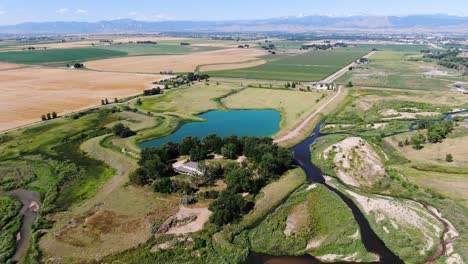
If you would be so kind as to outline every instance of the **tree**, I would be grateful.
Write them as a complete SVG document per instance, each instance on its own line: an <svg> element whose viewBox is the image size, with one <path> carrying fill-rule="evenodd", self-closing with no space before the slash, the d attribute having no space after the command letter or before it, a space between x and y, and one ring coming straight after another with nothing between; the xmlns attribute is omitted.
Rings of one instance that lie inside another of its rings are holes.
<svg viewBox="0 0 468 264"><path fill-rule="evenodd" d="M199 139L195 137L191 136L189 136L184 138L179 146L179 153L182 155L190 155L190 151L194 148L196 148L200 146L201 144Z"/></svg>
<svg viewBox="0 0 468 264"><path fill-rule="evenodd" d="M105 102L106 105L110 103L109 102L107 98L106 97Z"/></svg>
<svg viewBox="0 0 468 264"><path fill-rule="evenodd" d="M426 139L424 135L420 133L419 133L414 137L412 139L412 144L414 148L418 150L423 148L422 144L426 143Z"/></svg>
<svg viewBox="0 0 468 264"><path fill-rule="evenodd" d="M236 152L236 148L235 144L231 143L228 144L223 146L221 150L221 153L225 158L230 159L235 159L237 157Z"/></svg>
<svg viewBox="0 0 468 264"><path fill-rule="evenodd" d="M140 98L138 98L136 102L137 105L142 105L142 102Z"/></svg>
<svg viewBox="0 0 468 264"><path fill-rule="evenodd" d="M403 141L399 141L398 144L398 145L400 148L404 147L404 145Z"/></svg>
<svg viewBox="0 0 468 264"><path fill-rule="evenodd" d="M51 114L49 113L47 113L47 120L51 120L52 118L51 119Z"/></svg>
<svg viewBox="0 0 468 264"><path fill-rule="evenodd" d="M353 85L352 81L349 81L347 85L347 87L353 87Z"/></svg>
<svg viewBox="0 0 468 264"><path fill-rule="evenodd" d="M193 161L200 161L206 159L208 152L205 147L206 146L200 145L191 149L189 153L190 155L190 160Z"/></svg>
<svg viewBox="0 0 468 264"><path fill-rule="evenodd" d="M210 221L216 225L221 226L241 219L244 214L248 213L251 207L243 198L240 194L236 194L228 190L224 190L226 191L221 192L217 200L210 204L209 208L213 213L210 217Z"/></svg>
<svg viewBox="0 0 468 264"><path fill-rule="evenodd" d="M235 193L241 193L248 192L250 191L252 174L251 176L251 172L245 169L239 168L227 172L225 175L225 180L227 184L229 190Z"/></svg>
<svg viewBox="0 0 468 264"><path fill-rule="evenodd" d="M118 103L118 98L114 98L114 103Z"/></svg>
<svg viewBox="0 0 468 264"><path fill-rule="evenodd" d="M47 119L45 115L42 115L41 118L42 121L46 121Z"/></svg>
<svg viewBox="0 0 468 264"><path fill-rule="evenodd" d="M168 178L162 178L162 179L156 182L153 186L155 192L163 193L168 194L172 193L174 190L173 186L173 182Z"/></svg>
<svg viewBox="0 0 468 264"><path fill-rule="evenodd" d="M52 112L52 117L53 119L57 118L57 113L56 112Z"/></svg>
<svg viewBox="0 0 468 264"><path fill-rule="evenodd" d="M115 127L112 128L113 134L122 138L126 138L132 136L136 134L137 133L133 131L129 128L120 123L117 124L113 126Z"/></svg>
<svg viewBox="0 0 468 264"><path fill-rule="evenodd" d="M105 105L105 100L103 98L101 101L101 105Z"/></svg>
<svg viewBox="0 0 468 264"><path fill-rule="evenodd" d="M449 162L453 162L453 158L452 154L447 154L446 157L446 161Z"/></svg>
<svg viewBox="0 0 468 264"><path fill-rule="evenodd" d="M210 134L203 139L203 143L209 152L210 151L220 154L221 153L221 149L223 145L223 139L215 134Z"/></svg>

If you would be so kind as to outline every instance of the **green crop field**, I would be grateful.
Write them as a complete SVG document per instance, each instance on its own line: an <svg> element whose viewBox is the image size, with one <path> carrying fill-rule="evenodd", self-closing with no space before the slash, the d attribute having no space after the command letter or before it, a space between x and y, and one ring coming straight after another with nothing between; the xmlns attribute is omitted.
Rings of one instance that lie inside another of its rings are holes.
<svg viewBox="0 0 468 264"><path fill-rule="evenodd" d="M197 52L217 50L221 48L216 47L184 46L179 45L175 44L171 45L163 44L119 44L106 47L106 49L114 51L125 52L130 56L149 55L170 55L187 54Z"/></svg>
<svg viewBox="0 0 468 264"><path fill-rule="evenodd" d="M88 60L102 59L114 57L127 56L127 52L98 48L71 48L67 49L53 49L45 50L23 51L4 52L0 53L0 61L13 63L28 64L60 63L69 63L80 62Z"/></svg>
<svg viewBox="0 0 468 264"><path fill-rule="evenodd" d="M319 51L312 51L298 55L272 55L266 56L267 63L265 64L249 68L230 70L208 72L213 76L239 78L275 80L294 81L317 81L323 79L332 74L353 61L365 55L367 51L351 49L339 49L341 50Z"/></svg>
<svg viewBox="0 0 468 264"><path fill-rule="evenodd" d="M461 76L456 71L442 67L432 62L422 61L419 51L415 52L403 51L379 51L370 58L370 64L361 66L354 70L347 73L337 80L338 83L346 83L350 81L357 86L376 87L395 88L404 89L440 91L447 90L451 84L461 81L468 80L467 76Z"/></svg>
<svg viewBox="0 0 468 264"><path fill-rule="evenodd" d="M419 52L422 50L429 49L429 47L425 45L421 45L401 44L360 44L356 47L366 50L370 50L375 48L382 51L390 51L409 52Z"/></svg>

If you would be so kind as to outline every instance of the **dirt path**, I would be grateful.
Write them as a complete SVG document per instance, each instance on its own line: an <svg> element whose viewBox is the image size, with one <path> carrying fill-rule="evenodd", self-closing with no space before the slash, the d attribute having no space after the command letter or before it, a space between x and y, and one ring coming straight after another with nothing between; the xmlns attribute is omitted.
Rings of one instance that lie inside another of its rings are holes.
<svg viewBox="0 0 468 264"><path fill-rule="evenodd" d="M288 134L280 138L274 140L274 143L278 144L295 138L299 136L300 136L302 130L303 131L304 130L310 121L320 114L321 111L331 103L338 97L340 96L343 91L343 87L340 87L337 93L324 104L315 111L304 120L298 127Z"/></svg>

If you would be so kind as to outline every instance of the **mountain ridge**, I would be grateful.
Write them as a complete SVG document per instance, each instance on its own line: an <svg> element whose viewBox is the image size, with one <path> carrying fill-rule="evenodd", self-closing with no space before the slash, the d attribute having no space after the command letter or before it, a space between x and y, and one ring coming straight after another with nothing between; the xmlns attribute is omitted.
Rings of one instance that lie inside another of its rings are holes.
<svg viewBox="0 0 468 264"><path fill-rule="evenodd" d="M411 30L442 31L447 30L468 32L468 17L453 16L440 14L432 15L386 16L346 16L338 17L314 15L315 16L290 17L250 20L203 21L140 21L129 19L107 20L95 22L66 22L62 21L46 22L27 22L14 25L0 26L0 33L25 34L32 33L97 33L120 32L222 32L265 32L269 31L288 32L308 32L321 30L326 31L355 29L360 30Z"/></svg>

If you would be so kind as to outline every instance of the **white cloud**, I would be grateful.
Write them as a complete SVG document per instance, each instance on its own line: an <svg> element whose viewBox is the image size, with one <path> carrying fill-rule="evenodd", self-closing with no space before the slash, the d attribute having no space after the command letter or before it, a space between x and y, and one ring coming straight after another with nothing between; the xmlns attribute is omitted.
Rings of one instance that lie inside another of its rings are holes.
<svg viewBox="0 0 468 264"><path fill-rule="evenodd" d="M138 13L134 11L132 12L130 12L129 15L132 16L136 16Z"/></svg>
<svg viewBox="0 0 468 264"><path fill-rule="evenodd" d="M78 8L75 12L75 13L80 14L88 13L87 12L87 10L79 9Z"/></svg>
<svg viewBox="0 0 468 264"><path fill-rule="evenodd" d="M63 14L69 13L71 11L67 8L62 8L57 10L56 9L56 13Z"/></svg>

